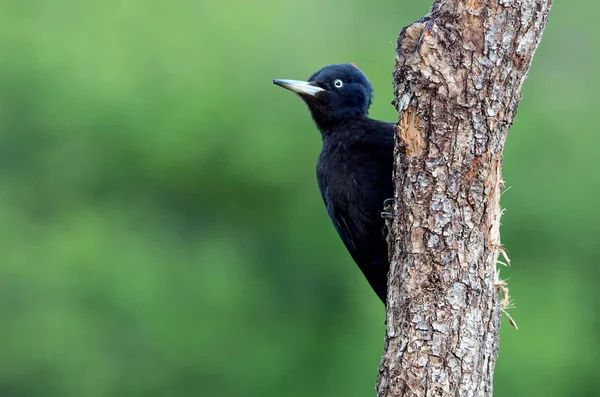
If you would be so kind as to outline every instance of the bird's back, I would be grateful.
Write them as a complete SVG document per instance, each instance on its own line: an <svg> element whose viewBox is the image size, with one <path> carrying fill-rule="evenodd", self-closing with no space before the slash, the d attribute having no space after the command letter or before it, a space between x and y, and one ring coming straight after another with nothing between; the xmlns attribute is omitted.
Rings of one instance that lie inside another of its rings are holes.
<svg viewBox="0 0 600 397"><path fill-rule="evenodd" d="M389 267L385 237L384 222L380 215L384 200L393 196L393 184L392 179L394 136L392 124L363 117L340 125L328 133L323 135L323 146L317 165L317 178L320 191L330 217L337 231L351 255L381 300L385 302L387 286L387 274Z"/></svg>

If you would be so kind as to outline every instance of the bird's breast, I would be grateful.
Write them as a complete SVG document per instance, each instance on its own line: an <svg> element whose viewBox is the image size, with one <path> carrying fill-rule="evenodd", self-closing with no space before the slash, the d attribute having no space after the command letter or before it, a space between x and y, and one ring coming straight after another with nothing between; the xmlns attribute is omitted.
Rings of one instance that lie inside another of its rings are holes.
<svg viewBox="0 0 600 397"><path fill-rule="evenodd" d="M374 182L372 172L369 162L362 153L349 151L342 148L324 148L319 157L317 168L317 178L322 195L327 195L328 200L335 202L339 202L339 204L345 206L358 201L358 196L369 187Z"/></svg>

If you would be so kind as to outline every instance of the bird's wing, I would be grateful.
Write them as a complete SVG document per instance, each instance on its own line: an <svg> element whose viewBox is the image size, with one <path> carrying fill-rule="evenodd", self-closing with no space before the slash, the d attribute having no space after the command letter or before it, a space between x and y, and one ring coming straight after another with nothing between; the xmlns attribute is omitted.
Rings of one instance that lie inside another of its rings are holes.
<svg viewBox="0 0 600 397"><path fill-rule="evenodd" d="M377 223L373 223L371 228L366 230L367 234L371 231L372 235L363 235L359 233L366 231L356 223L355 218L338 209L328 206L328 212L331 207L330 215L336 229L347 249L373 289L381 300L385 304L387 292L387 275L389 267L387 253L387 246L385 238Z"/></svg>
<svg viewBox="0 0 600 397"><path fill-rule="evenodd" d="M352 253L359 251L355 242L358 239L353 235L352 230L348 223L346 216L338 211L336 212L334 209L334 217L333 217L336 229L340 235L348 250Z"/></svg>
<svg viewBox="0 0 600 397"><path fill-rule="evenodd" d="M353 258L361 268L365 262L369 260L369 249L365 245L365 239L359 235L361 228L357 225L355 221L347 212L335 207L330 203L327 204L327 209L337 231L349 252Z"/></svg>

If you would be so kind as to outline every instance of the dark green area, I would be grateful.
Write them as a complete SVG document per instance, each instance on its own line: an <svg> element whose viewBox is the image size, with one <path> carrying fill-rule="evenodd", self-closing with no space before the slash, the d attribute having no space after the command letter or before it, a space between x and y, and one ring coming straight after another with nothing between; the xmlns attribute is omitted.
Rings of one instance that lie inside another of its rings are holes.
<svg viewBox="0 0 600 397"><path fill-rule="evenodd" d="M302 79L328 63L356 62L370 78L376 90L371 116L394 121L391 84L396 36L401 27L427 13L430 1L282 1L245 2L129 0L125 1L3 0L0 4L0 237L0 397L264 396L371 396L373 391L384 335L384 310L345 251L327 217L316 186L314 165L321 141L303 104L294 95L270 84L273 78ZM514 265L501 273L508 280L517 308L511 311L521 330L515 331L504 318L495 386L495 396L599 396L600 274L597 257L600 233L598 95L598 2L557 2L524 90L524 97L505 149L504 178L510 188L503 196L503 239Z"/></svg>

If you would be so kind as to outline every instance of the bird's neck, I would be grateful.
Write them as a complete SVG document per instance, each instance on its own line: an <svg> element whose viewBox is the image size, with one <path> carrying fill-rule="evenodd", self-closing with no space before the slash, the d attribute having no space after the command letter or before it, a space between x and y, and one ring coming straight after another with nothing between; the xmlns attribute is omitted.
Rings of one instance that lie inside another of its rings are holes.
<svg viewBox="0 0 600 397"><path fill-rule="evenodd" d="M320 131L323 137L330 135L336 131L338 131L350 128L357 123L368 118L367 114L356 111L355 113L348 112L341 114L333 114L329 113L324 115L317 112L312 111L312 117L317 127Z"/></svg>

